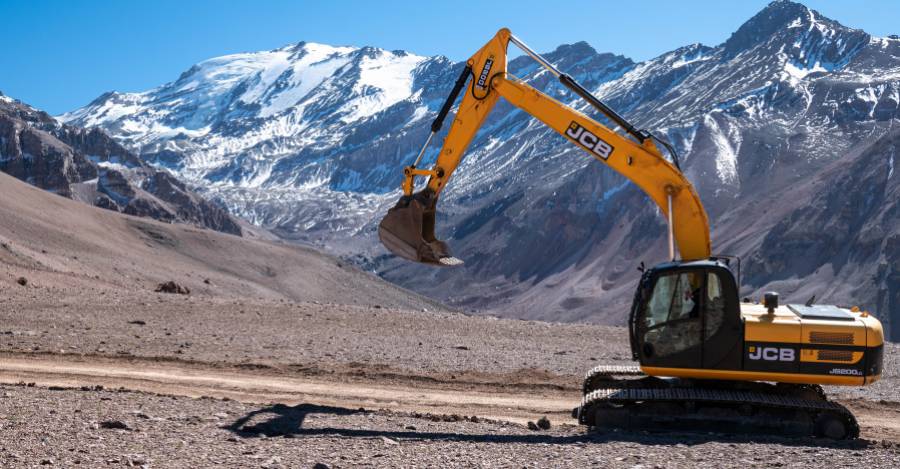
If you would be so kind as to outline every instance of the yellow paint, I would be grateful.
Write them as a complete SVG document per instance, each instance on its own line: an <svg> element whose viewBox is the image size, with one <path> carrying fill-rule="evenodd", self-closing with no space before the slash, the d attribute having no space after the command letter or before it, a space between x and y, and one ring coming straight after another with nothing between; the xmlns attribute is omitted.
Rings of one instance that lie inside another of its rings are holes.
<svg viewBox="0 0 900 469"><path fill-rule="evenodd" d="M850 376L818 375L771 372L698 369L669 368L641 366L642 371L651 376L702 379L750 381L784 382L784 383L859 386L872 383L878 380L881 376L875 376L866 378Z"/></svg>
<svg viewBox="0 0 900 469"><path fill-rule="evenodd" d="M865 325L867 330L866 339L866 345L869 347L876 347L884 344L884 338L883 327L880 321L873 316L869 315L860 319Z"/></svg>
<svg viewBox="0 0 900 469"><path fill-rule="evenodd" d="M742 304L742 315L745 321L745 342L777 342L796 343L800 341L801 328L799 318L785 308L777 308L774 315L770 315L764 308L756 309L749 305Z"/></svg>

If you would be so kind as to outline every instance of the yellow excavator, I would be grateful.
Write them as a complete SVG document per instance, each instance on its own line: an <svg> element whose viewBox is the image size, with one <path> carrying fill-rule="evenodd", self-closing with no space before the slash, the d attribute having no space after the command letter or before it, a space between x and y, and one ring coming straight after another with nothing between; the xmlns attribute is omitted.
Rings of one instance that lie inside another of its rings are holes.
<svg viewBox="0 0 900 469"><path fill-rule="evenodd" d="M761 304L739 301L740 259L711 255L709 221L696 191L680 170L675 149L649 132L635 127L569 76L561 72L504 28L467 61L413 165L403 169L402 197L379 224L379 237L387 250L410 261L442 266L462 265L435 235L436 203L472 139L500 97L539 120L640 187L667 217L670 260L643 271L627 321L633 357L641 366L598 366L586 373L582 402L572 413L584 425L599 428L651 429L673 428L708 431L769 432L785 435L813 435L836 439L857 437L860 431L854 416L843 406L826 398L821 385L865 386L881 378L884 336L880 322L867 312L829 305L799 304L779 305L777 293L766 293ZM507 72L507 48L511 42L568 88L608 118L621 131L616 131L531 87ZM434 165L428 170L417 166L464 87L466 91ZM415 193L415 177L428 177L427 185ZM659 145L667 149L671 162L659 151Z"/></svg>

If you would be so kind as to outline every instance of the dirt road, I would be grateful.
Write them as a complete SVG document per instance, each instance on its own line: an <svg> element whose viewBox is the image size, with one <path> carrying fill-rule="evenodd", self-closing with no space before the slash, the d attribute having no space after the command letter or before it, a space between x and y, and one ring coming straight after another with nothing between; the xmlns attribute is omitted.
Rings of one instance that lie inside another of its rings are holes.
<svg viewBox="0 0 900 469"><path fill-rule="evenodd" d="M330 379L286 376L264 371L243 371L183 362L100 358L87 359L54 355L21 356L7 355L0 358L0 383L13 384L22 382L33 383L40 386L76 388L99 385L109 389L124 389L176 396L226 398L249 403L303 403L351 408L387 409L397 411L445 414L476 415L480 417L522 423L547 415L557 422L576 423L570 417L571 410L580 398L574 389L555 389L539 386L516 387L503 385L501 376L497 376L498 382L464 383L427 383L420 377L405 379L395 376L381 380L351 380L345 374Z"/></svg>
<svg viewBox="0 0 900 469"><path fill-rule="evenodd" d="M405 374L376 368L365 374L355 367L303 369L184 361L170 358L124 358L68 354L32 354L10 353L0 355L0 459L5 467L32 467L38 464L93 467L115 465L158 467L384 467L405 466L476 467L635 467L694 467L711 463L721 467L785 466L806 467L861 465L868 467L891 467L900 456L900 403L849 398L842 400L861 420L862 439L846 442L761 436L747 437L710 434L604 432L596 434L576 425L568 414L579 398L578 388L518 372ZM547 415L553 424L549 431L530 431L523 423Z"/></svg>
<svg viewBox="0 0 900 469"><path fill-rule="evenodd" d="M341 370L317 371L314 376L304 376L275 368L250 369L170 360L160 361L148 359L67 356L51 354L35 355L8 354L0 357L0 383L13 384L25 382L45 387L70 388L101 386L107 389L123 389L165 395L224 398L246 403L295 405L301 403L351 409L364 408L411 413L452 414L512 422L522 424L545 415L558 424L577 425L569 414L580 398L578 390L570 387L548 384L508 374L482 374L475 378L469 376L447 380L445 376L430 378L426 375L404 376L393 374L356 376ZM842 401L853 410L860 422L864 438L893 441L900 444L900 404L849 399Z"/></svg>

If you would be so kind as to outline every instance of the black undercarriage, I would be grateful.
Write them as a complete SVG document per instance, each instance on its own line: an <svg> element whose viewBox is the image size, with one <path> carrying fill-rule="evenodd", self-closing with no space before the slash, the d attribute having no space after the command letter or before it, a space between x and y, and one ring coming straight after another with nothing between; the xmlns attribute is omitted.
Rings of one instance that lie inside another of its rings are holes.
<svg viewBox="0 0 900 469"><path fill-rule="evenodd" d="M836 439L849 439L859 437L859 427L853 415L842 405L828 400L821 386L739 381L665 379L647 376L633 370L623 373L623 367L601 367L591 371L585 379L582 405L574 411L580 423L599 430L615 429L653 431L690 431L738 434L767 434L783 436L812 436Z"/></svg>

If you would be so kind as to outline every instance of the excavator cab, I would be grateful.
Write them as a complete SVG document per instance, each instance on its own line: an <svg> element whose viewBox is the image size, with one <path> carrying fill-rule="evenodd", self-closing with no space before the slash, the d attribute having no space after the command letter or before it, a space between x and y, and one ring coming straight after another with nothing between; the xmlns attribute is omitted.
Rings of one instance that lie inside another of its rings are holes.
<svg viewBox="0 0 900 469"><path fill-rule="evenodd" d="M629 320L629 327L633 356L644 366L672 368L740 369L743 337L737 286L734 275L725 263L716 259L698 261L662 263L645 271L637 289Z"/></svg>

